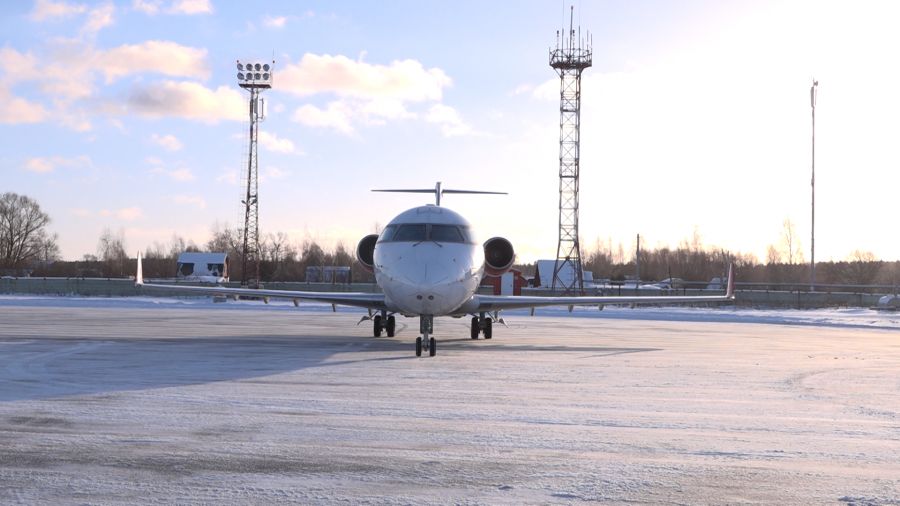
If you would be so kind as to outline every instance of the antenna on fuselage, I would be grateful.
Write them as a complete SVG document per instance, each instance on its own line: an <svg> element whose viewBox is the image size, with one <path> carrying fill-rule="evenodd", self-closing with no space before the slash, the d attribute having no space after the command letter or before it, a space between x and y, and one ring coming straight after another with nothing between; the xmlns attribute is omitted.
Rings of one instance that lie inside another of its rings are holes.
<svg viewBox="0 0 900 506"><path fill-rule="evenodd" d="M483 194L506 195L509 193L505 192L482 191L468 190L442 189L442 182L438 181L433 189L375 189L370 191L377 192L413 193L433 193L435 196L435 206L441 206L441 196L444 194Z"/></svg>

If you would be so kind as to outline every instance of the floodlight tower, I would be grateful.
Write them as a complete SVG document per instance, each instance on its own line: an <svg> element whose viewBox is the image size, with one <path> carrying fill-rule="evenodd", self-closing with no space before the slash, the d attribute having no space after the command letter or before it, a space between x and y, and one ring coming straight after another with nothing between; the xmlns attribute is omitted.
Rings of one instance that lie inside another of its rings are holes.
<svg viewBox="0 0 900 506"><path fill-rule="evenodd" d="M557 31L557 47L549 51L549 64L560 76L559 194L559 228L557 257L555 262L552 289L562 288L565 293L583 293L583 274L578 229L579 195L580 131L581 73L592 65L592 53L589 33L583 41L578 27L578 36L573 25L574 7L570 8L570 27L568 33L561 36ZM564 280L559 275L568 265L573 273L571 281L566 275Z"/></svg>
<svg viewBox="0 0 900 506"><path fill-rule="evenodd" d="M257 155L259 122L265 117L259 93L272 87L274 61L267 63L243 63L237 60L237 77L239 86L250 92L249 105L249 144L247 165L244 174L247 184L242 190L242 203L244 207L244 215L242 253L242 272L241 287L259 288L259 261L260 257L259 238L259 229L258 160Z"/></svg>

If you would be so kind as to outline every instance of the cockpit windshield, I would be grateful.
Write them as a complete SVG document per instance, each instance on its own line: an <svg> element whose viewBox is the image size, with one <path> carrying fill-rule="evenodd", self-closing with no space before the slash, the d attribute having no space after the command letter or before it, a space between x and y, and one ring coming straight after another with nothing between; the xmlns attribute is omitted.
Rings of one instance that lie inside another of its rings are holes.
<svg viewBox="0 0 900 506"><path fill-rule="evenodd" d="M441 243L471 243L472 241L467 227L455 225L435 224L396 224L386 226L379 239L379 242L412 242L433 241Z"/></svg>
<svg viewBox="0 0 900 506"><path fill-rule="evenodd" d="M414 242L425 241L427 238L427 224L405 224L398 227L391 241L400 242L407 242L411 241Z"/></svg>

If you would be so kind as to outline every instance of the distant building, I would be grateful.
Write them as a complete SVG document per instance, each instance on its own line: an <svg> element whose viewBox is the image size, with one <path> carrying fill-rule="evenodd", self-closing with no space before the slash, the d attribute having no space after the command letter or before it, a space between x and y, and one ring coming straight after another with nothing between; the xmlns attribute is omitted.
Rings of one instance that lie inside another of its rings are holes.
<svg viewBox="0 0 900 506"><path fill-rule="evenodd" d="M351 284L351 266L307 266L306 271L306 282L312 283Z"/></svg>
<svg viewBox="0 0 900 506"><path fill-rule="evenodd" d="M521 271L516 269L511 269L500 277L490 276L486 276L482 279L481 286L491 286L494 295L521 295L522 288L527 285L527 280L523 276Z"/></svg>
<svg viewBox="0 0 900 506"><path fill-rule="evenodd" d="M552 288L555 263L555 260L538 260L536 265L535 274L532 285L536 288L544 288L548 289ZM574 266L569 261L563 264L558 276L562 286L572 286L575 273ZM584 287L588 287L593 285L593 272L584 270L582 274Z"/></svg>
<svg viewBox="0 0 900 506"><path fill-rule="evenodd" d="M226 282L229 280L229 260L227 254L223 252L212 252L208 253L194 252L185 252L180 254L177 263L176 279L187 281Z"/></svg>

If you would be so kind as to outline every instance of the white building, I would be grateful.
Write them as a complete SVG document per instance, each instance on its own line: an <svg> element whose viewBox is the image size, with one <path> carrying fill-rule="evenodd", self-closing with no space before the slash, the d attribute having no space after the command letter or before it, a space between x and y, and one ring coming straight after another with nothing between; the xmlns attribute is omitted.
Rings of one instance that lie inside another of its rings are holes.
<svg viewBox="0 0 900 506"><path fill-rule="evenodd" d="M208 253L196 252L183 252L178 258L176 278L179 280L190 281L221 282L227 282L229 279L229 260L227 254L223 252L212 252Z"/></svg>

